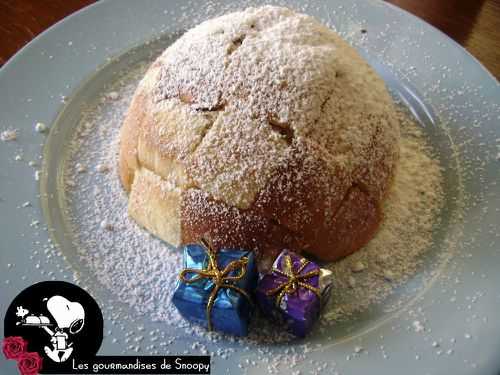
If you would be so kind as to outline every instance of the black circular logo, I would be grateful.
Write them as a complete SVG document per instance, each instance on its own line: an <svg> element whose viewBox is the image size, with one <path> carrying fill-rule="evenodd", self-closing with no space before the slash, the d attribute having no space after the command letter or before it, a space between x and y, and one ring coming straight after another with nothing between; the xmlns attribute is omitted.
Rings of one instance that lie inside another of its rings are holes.
<svg viewBox="0 0 500 375"><path fill-rule="evenodd" d="M36 352L41 356L43 365L40 372L47 373L57 370L71 362L71 358L81 359L94 357L101 345L103 336L103 319L101 311L95 300L83 289L71 283L59 281L47 281L35 284L22 291L12 302L6 312L4 324L5 337L21 337L27 345L26 352Z"/></svg>

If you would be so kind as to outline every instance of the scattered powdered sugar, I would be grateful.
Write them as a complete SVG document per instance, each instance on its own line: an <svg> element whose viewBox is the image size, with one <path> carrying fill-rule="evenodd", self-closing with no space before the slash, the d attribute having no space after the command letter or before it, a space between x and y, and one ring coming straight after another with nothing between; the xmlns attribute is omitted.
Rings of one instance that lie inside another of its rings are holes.
<svg viewBox="0 0 500 375"><path fill-rule="evenodd" d="M124 75L106 90L118 93L111 98L105 91L95 105L86 110L71 142L65 173L66 196L74 240L81 261L102 285L106 286L118 299L151 319L183 330L188 334L213 341L226 337L214 333L208 334L202 328L190 325L182 319L170 301L182 260L182 253L149 234L127 216L127 197L118 177L117 161L120 127L134 90L146 69L146 63L142 65ZM375 238L363 249L351 256L329 266L335 274L335 286L333 296L325 310L319 330L335 322L342 321L384 299L398 286L417 272L431 241L432 227L439 224L438 216L443 200L441 171L438 160L434 158L422 132L404 113L400 113L402 133L401 152L401 163L385 205L385 221ZM252 334L244 340L248 343L278 342L290 339L288 335L281 333L264 319L259 318L253 325Z"/></svg>
<svg viewBox="0 0 500 375"><path fill-rule="evenodd" d="M412 323L415 332L421 332L425 330L425 328L423 324L420 321L416 320Z"/></svg>
<svg viewBox="0 0 500 375"><path fill-rule="evenodd" d="M480 111L475 110L485 98L482 93L483 87L471 83L467 76L467 65L461 60L448 66L436 65L432 51L423 40L433 35L423 27L392 22L371 30L359 12L359 4L332 7L321 2L301 2L301 10L321 14L321 18L351 43L366 51L370 57L381 62L400 78L416 83L424 102L431 103L452 143L451 153L462 165L455 169L447 163L448 143L439 155L445 167L444 175L457 173L457 183L478 181L479 190L457 197L456 224L450 232L437 219L442 205L439 188L432 194L428 212L423 210L416 188L435 186L420 175L414 178L408 174L399 175L400 194L397 181L386 205L386 221L375 239L357 255L331 266L339 275L334 297L326 309L320 331L327 342L335 343L338 330L344 335L343 320L356 322L354 330L347 331L349 336L361 325L356 312L382 306L381 313L405 307L409 299L399 294L401 290L410 298L416 297L416 317L411 310L403 312L407 325L396 322L388 333L380 336L380 351L372 343L362 342L366 349L356 353L355 346L363 340L349 337L353 345L346 360L368 355L380 354L380 360L400 360L391 350L391 336L398 333L418 336L431 348L435 360L459 362L453 351L465 353L459 345L474 343L481 338L469 330L450 333L458 338L440 335L436 326L441 320L429 320L424 316L434 308L445 312L447 303L457 319L463 318L463 328L489 323L491 317L483 316L483 303L475 303L476 298L500 299L499 293L464 296L460 294L463 283L490 280L491 270L469 274L467 262L475 262L487 252L498 257L498 226L483 220L496 213L493 200L497 191L497 183L486 176L490 160L500 160L500 141L495 128L483 129L490 119L500 118L499 105L486 100ZM128 313L115 303L102 305L106 323L113 329L104 333L108 337L130 328L125 340L113 337L112 341L123 353L145 351L151 354L170 354L171 344L189 337L186 352L216 355L221 358L238 357L238 367L247 373L257 367L271 373L284 372L301 373L297 366L311 374L326 373L336 374L342 359L314 342L324 339L314 333L303 346L301 341L288 345L262 345L274 332L265 321L257 320L253 332L263 332L244 340L212 334L186 322L168 305L171 290L181 255L146 233L127 218L125 194L121 190L116 173L116 145L121 120L134 89L147 67L143 66L123 79L98 98L102 105L91 105L75 136L66 169L66 192L74 239L80 250L81 263L73 267L76 273L88 265L91 280L97 279L122 301L144 315L145 320L160 320L166 327L164 333L156 330L149 336L142 326L126 325L122 320ZM249 2L233 3L230 9L217 2L207 1L202 9L199 2L187 0L178 10L166 9L163 13L175 23L193 25L209 17L242 7ZM50 238L46 244L37 242L30 258L43 276L55 280L63 268L56 259L60 253ZM432 133L426 128L415 133L415 147L407 151L411 165L423 165L426 158L431 162L432 178L440 179L435 169L436 160L426 142L427 137L436 149ZM420 284L433 281L432 269L438 270L454 249L458 255L436 281L436 288L442 287L442 297L421 305ZM425 213L418 225L425 230L420 234L408 224L389 219L391 214L403 219L416 212ZM443 247L431 240L428 222L434 221L436 226L432 232L446 231ZM418 128L409 124L403 132L403 147L410 145L411 133ZM430 70L443 74L442 79L428 79L421 64L430 64ZM322 352L327 363L310 359L313 351ZM473 230L463 237L462 222L470 223ZM487 244L482 241L484 233L493 233L495 237ZM29 155L18 150L15 160L30 159ZM110 166L109 173L97 172L98 164ZM415 357L427 361L433 359L420 351ZM15 204L29 215L34 207L21 208L22 200ZM11 140L8 133L0 131L0 141ZM358 272L342 272L359 263ZM138 332L146 338L137 342L132 337ZM476 368L476 363L465 358L463 364ZM409 196L417 197L417 208L412 207ZM474 207L474 215L460 209ZM409 251L410 259L402 259L403 251ZM464 81L453 90L457 77ZM77 162L84 166L77 177ZM450 198L446 180L446 206ZM172 333L171 327L178 327L182 333ZM171 27L156 28L159 34ZM497 143L494 150L490 149L492 139ZM432 257L436 243L438 257ZM482 148L478 155L473 147ZM49 266L49 273L40 264ZM423 280L413 281L421 275ZM404 48L393 48L405 44Z"/></svg>
<svg viewBox="0 0 500 375"><path fill-rule="evenodd" d="M314 18L282 7L265 6L228 14L202 23L187 32L162 54L145 78L146 88L139 98L156 95L151 111L163 111L166 104L182 108L188 103L193 115L172 119L168 126L178 131L141 149L124 151L136 154L139 165L161 175L160 168L148 162L151 153L165 158L165 149L175 148L167 157L180 162L190 180L189 188L200 189L214 199L242 209L254 208L270 212L278 194L292 207L287 213L291 218L285 221L279 209L272 219L289 232L301 232L311 252L318 251L310 243L322 237L328 238L326 228L314 236L309 235L317 214L300 197L305 185L312 194L324 196L325 222L332 221L343 199L347 200L350 187L362 185L376 202L385 189L396 160L399 134L391 99L382 81L368 64L341 38ZM187 133L201 133L194 123L199 111L218 112L215 120L204 125L201 138L186 159L175 147L186 143L191 150L194 142L185 142ZM158 138L154 130L158 121L148 126L143 125L149 120L146 116L123 133L136 132L141 139ZM219 211L220 206L213 207L199 199L196 204L185 198L183 202L189 210ZM298 175L288 179L275 176L283 169ZM190 227L190 218L182 217L181 221ZM179 132L180 123L189 130Z"/></svg>
<svg viewBox="0 0 500 375"><path fill-rule="evenodd" d="M46 132L47 128L47 127L44 123L38 122L35 125L35 131L39 133L43 133Z"/></svg>
<svg viewBox="0 0 500 375"><path fill-rule="evenodd" d="M119 83L120 95L112 98L107 95L97 109L87 112L70 145L71 154L66 175L67 196L74 230L75 240L80 250L80 258L95 274L99 282L110 287L120 300L136 306L141 312L151 314L152 319L160 319L170 321L177 321L179 317L172 317L173 310L168 308L171 289L167 286L174 285L182 255L176 251L170 251L165 245L137 226L127 215L127 198L118 178L116 166L118 146L118 133L124 112L134 91L139 77L145 71L143 66L136 71L124 77ZM82 165L87 166L82 174Z"/></svg>
<svg viewBox="0 0 500 375"><path fill-rule="evenodd" d="M426 143L422 130L413 123L405 113L400 113L400 119L402 135L400 161L391 190L384 204L384 220L377 234L366 246L350 256L329 266L333 271L336 285L326 318L336 320L343 319L366 308L375 301L385 297L396 287L414 275L425 260L424 254L432 246L433 234L440 223L439 219L444 203L442 171L438 160ZM425 272L431 272L432 266Z"/></svg>
<svg viewBox="0 0 500 375"><path fill-rule="evenodd" d="M1 140L5 142L9 141L13 141L17 139L17 129L9 129L5 130L0 133L0 140Z"/></svg>

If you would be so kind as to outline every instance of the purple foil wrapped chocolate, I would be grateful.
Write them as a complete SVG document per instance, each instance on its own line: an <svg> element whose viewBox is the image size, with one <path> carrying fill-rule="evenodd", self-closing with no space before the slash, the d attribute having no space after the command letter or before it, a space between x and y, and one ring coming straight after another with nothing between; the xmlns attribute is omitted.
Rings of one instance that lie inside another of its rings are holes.
<svg viewBox="0 0 500 375"><path fill-rule="evenodd" d="M271 270L260 278L256 292L256 297L261 310L267 315L285 324L291 333L299 337L305 337L311 330L320 313L321 309L329 295L332 283L332 271L321 269L316 263L312 262L297 254L284 249L276 259Z"/></svg>

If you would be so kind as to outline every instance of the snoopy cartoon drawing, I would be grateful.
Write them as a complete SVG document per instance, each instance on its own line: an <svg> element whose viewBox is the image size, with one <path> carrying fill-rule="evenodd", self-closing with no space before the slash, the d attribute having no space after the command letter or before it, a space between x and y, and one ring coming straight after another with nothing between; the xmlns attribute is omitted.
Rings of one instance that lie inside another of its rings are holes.
<svg viewBox="0 0 500 375"><path fill-rule="evenodd" d="M38 327L44 330L50 337L50 342L51 346L45 346L44 350L47 356L55 362L64 362L70 357L73 351L73 343L69 342L69 334L73 335L78 333L83 329L85 320L85 312L81 304L77 302L72 302L62 296L56 295L42 301L47 301L47 309L57 324L52 330L50 327L54 326L46 316L32 314L28 315L30 311L18 305L16 315L22 319L17 324L24 326L29 326Z"/></svg>

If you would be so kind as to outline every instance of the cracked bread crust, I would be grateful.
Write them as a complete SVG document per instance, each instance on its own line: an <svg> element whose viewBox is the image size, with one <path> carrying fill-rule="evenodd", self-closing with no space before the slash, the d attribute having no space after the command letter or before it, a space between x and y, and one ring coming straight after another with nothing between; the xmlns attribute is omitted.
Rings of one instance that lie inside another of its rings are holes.
<svg viewBox="0 0 500 375"><path fill-rule="evenodd" d="M203 236L208 237L216 247L243 247L255 251L264 268L282 248L307 252L329 262L347 255L362 247L374 234L382 218L380 207L394 174L399 154L399 126L392 101L381 79L361 57L335 33L312 18L285 8L266 6L226 15L203 23L189 31L163 53L153 64L138 87L122 127L120 151L120 174L123 185L130 192L129 213L137 222L156 235L174 245L197 241Z"/></svg>

